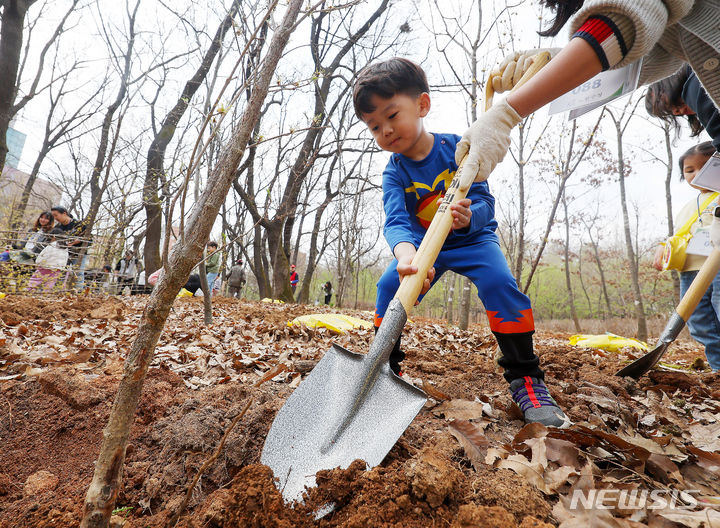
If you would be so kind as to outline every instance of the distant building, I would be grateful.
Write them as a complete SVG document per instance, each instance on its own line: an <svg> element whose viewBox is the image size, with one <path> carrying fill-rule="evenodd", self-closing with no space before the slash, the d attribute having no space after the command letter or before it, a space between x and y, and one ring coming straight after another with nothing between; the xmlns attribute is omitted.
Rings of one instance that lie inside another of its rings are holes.
<svg viewBox="0 0 720 528"><path fill-rule="evenodd" d="M15 169L17 169L20 161L25 142L27 136L23 133L11 127L7 129L6 142L8 148L8 152L6 158L5 165Z"/></svg>
<svg viewBox="0 0 720 528"><path fill-rule="evenodd" d="M16 208L21 199L24 188L30 176L26 173L11 167L6 164L0 177L0 226L3 230L8 228L8 221L11 211ZM33 223L39 213L59 203L62 195L62 189L53 183L37 177L32 189L24 216L25 224Z"/></svg>

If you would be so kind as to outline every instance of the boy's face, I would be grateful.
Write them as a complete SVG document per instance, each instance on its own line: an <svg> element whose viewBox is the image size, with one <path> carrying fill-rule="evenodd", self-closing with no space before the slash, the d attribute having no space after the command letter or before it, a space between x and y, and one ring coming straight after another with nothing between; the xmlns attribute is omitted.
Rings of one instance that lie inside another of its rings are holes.
<svg viewBox="0 0 720 528"><path fill-rule="evenodd" d="M430 99L428 93L423 93L417 97L401 94L397 94L388 99L373 95L370 102L376 109L372 112L363 114L362 119L367 125L378 145L385 151L402 154L412 158L417 154L418 142L425 131L422 118L426 116L430 108Z"/></svg>

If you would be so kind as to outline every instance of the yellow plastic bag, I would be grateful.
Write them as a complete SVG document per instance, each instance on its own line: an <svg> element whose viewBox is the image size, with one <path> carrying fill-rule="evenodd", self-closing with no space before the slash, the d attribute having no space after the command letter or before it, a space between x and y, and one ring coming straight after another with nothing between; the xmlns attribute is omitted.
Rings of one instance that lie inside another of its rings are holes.
<svg viewBox="0 0 720 528"><path fill-rule="evenodd" d="M182 288L177 295L177 298L186 297L192 297L193 295L191 292L184 288Z"/></svg>
<svg viewBox="0 0 720 528"><path fill-rule="evenodd" d="M627 338L608 333L600 335L588 335L584 334L570 336L569 341L570 345L588 348L597 348L611 352L618 352L620 349L628 347L648 351L648 345L642 341L632 338Z"/></svg>
<svg viewBox="0 0 720 528"><path fill-rule="evenodd" d="M682 271L684 267L687 255L686 252L688 244L693 235L691 232L692 225L698 220L698 212L696 212L690 217L682 227L676 231L674 235L670 237L662 244L664 247L662 261L662 270L673 270ZM717 198L720 193L715 192L708 197L697 210L703 211Z"/></svg>
<svg viewBox="0 0 720 528"><path fill-rule="evenodd" d="M327 328L337 333L344 333L348 330L354 328L372 328L372 323L358 318L342 314L312 314L298 317L288 323L288 326L299 325L304 325L313 328Z"/></svg>
<svg viewBox="0 0 720 528"><path fill-rule="evenodd" d="M4 293L0 293L0 299L2 299L6 297L6 294Z"/></svg>
<svg viewBox="0 0 720 528"><path fill-rule="evenodd" d="M686 252L689 241L692 237L692 235L688 233L683 235L675 235L667 239L663 245L664 247L662 261L662 270L673 270L682 271L686 260L687 255Z"/></svg>
<svg viewBox="0 0 720 528"><path fill-rule="evenodd" d="M285 304L285 302L281 300L278 299L264 298L261 301L261 302L266 303Z"/></svg>

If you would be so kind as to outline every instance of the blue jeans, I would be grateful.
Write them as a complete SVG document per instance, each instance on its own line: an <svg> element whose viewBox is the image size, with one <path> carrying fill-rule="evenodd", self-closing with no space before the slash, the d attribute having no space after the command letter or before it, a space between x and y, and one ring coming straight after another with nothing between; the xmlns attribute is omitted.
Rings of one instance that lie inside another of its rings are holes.
<svg viewBox="0 0 720 528"><path fill-rule="evenodd" d="M691 336L705 346L705 353L708 362L713 371L720 371L720 273L714 279L687 322ZM685 294L699 271L680 272L680 279L681 295Z"/></svg>
<svg viewBox="0 0 720 528"><path fill-rule="evenodd" d="M214 273L210 272L212 273L207 273L207 278L208 288L212 296L213 286L213 285L219 274L220 273Z"/></svg>

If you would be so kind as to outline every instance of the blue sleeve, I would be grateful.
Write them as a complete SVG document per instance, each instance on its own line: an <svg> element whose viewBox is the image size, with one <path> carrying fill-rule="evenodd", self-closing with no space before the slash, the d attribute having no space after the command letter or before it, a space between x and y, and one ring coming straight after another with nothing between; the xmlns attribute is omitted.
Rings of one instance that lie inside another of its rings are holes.
<svg viewBox="0 0 720 528"><path fill-rule="evenodd" d="M683 87L682 96L686 104L696 113L697 117L709 135L716 150L720 153L720 114L695 74L691 72Z"/></svg>
<svg viewBox="0 0 720 528"><path fill-rule="evenodd" d="M468 193L467 197L471 199L471 204L470 209L472 214L471 218L470 225L465 228L458 230L454 230L455 234L464 235L469 235L481 230L486 227L488 223L494 219L494 198L489 192L488 186L486 182L475 182L471 187Z"/></svg>
<svg viewBox="0 0 720 528"><path fill-rule="evenodd" d="M408 242L415 245L409 214L406 208L405 197L405 190L403 184L391 159L386 168L383 174L383 204L386 218L384 228L384 235L393 253L396 245L401 242Z"/></svg>

